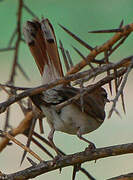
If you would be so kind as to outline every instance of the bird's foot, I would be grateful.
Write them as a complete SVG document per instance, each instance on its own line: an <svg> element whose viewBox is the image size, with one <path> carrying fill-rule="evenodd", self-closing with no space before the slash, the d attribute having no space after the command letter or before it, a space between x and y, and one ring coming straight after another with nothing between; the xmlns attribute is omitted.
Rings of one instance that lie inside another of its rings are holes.
<svg viewBox="0 0 133 180"><path fill-rule="evenodd" d="M63 154L59 153L61 154L58 154L54 157L53 162L53 166L57 164L58 164L58 163L61 159L63 156ZM62 169L63 168L59 168L59 172L61 173Z"/></svg>
<svg viewBox="0 0 133 180"><path fill-rule="evenodd" d="M87 152L94 152L96 148L95 144L91 142L90 141L89 146L84 150Z"/></svg>
<svg viewBox="0 0 133 180"><path fill-rule="evenodd" d="M53 162L53 164L57 164L60 159L61 161L61 159L63 156L63 154L59 153L54 157Z"/></svg>

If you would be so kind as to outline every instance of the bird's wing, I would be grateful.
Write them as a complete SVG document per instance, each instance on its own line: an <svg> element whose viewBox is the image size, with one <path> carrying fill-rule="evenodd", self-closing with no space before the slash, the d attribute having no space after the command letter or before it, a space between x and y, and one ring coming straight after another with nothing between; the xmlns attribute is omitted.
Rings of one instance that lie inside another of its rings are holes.
<svg viewBox="0 0 133 180"><path fill-rule="evenodd" d="M80 108L80 110L85 112L95 118L100 118L98 119L104 120L105 116L104 106L103 108L102 105L97 102L99 101L96 101L96 97L93 95L95 94L94 91L91 93L87 93L82 97L83 99L82 98L83 102L83 106L81 103L81 101L82 100L78 99L73 102ZM69 87L63 87L59 89L57 89L58 93L62 97L67 100L73 97L79 93L80 93L80 90L77 88L72 87L68 86Z"/></svg>

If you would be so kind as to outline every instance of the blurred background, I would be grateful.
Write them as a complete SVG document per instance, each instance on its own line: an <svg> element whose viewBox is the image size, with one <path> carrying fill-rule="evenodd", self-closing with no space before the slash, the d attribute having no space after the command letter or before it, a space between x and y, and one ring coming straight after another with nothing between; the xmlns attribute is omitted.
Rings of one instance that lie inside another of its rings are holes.
<svg viewBox="0 0 133 180"><path fill-rule="evenodd" d="M95 30L117 28L123 18L125 25L133 22L133 13L132 9L133 5L133 0L103 0L99 1L95 0L66 0L24 0L25 4L39 17L47 17L52 23L56 33L57 41L62 40L65 48L69 50L74 63L78 63L81 59L74 51L71 46L72 45L80 49L84 55L87 55L89 52L74 40L59 27L58 23L63 25L80 37L93 47L97 46L103 43L110 38L113 34L89 34L88 31ZM102 126L95 131L85 136L86 138L95 143L96 147L103 147L132 142L133 130L132 108L133 94L132 96L133 88L132 77L133 73L131 73L127 82L124 93L126 108L126 114L123 113L121 102L117 102L117 108L121 114L121 118L114 113L110 119L106 119ZM111 157L105 159L101 159L96 162L89 162L82 164L96 179L101 180L127 173L132 172L133 154ZM0 48L6 48L9 40L16 26L16 16L18 4L18 0L4 0L0 2L0 20L1 24L0 29ZM18 70L15 79L15 86L33 87L41 84L41 80L40 75L27 46L22 41L19 56L19 62L31 80L26 82L22 75ZM20 161L22 156L23 150L14 144L4 149L4 150L0 155L0 170L4 173L12 173L31 165L25 160L20 168ZM62 149L67 154L83 151L87 145L75 136L65 134L58 132L56 132L54 137L56 145ZM5 83L9 78L12 66L14 51L7 51L5 52L0 52L0 83ZM112 62L118 61L128 56L133 55L133 35L131 34L124 44L110 57ZM57 170L35 178L36 179L41 180L46 178L50 180L52 179L65 180L71 179L72 171L72 167L63 168L61 175ZM10 123L16 127L22 119L23 117L17 104L12 105L12 110L10 116ZM32 20L32 16L23 10L23 24L28 20ZM45 160L50 159L36 147L32 145L33 150L38 153ZM0 114L0 129L2 129L5 119L5 114ZM75 180L86 180L87 178L82 173L78 173ZM0 102L4 101L7 96L0 92ZM47 123L45 123L45 131L44 135L46 138L49 131ZM26 139L22 136L17 137L21 142L26 143ZM107 114L112 105L108 104L106 107ZM108 87L106 87L107 91L109 92Z"/></svg>

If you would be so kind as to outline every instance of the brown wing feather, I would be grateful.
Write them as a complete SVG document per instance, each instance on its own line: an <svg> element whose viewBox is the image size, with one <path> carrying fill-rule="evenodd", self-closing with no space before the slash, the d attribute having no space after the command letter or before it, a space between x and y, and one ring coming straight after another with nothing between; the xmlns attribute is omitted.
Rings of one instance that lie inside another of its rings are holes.
<svg viewBox="0 0 133 180"><path fill-rule="evenodd" d="M97 102L96 103L95 97L91 96L91 94L86 94L83 98L83 104L84 102L83 107L85 112L89 114L93 117L97 119L98 118L102 120L104 120L105 116L105 115L104 107L100 106L102 105L100 104ZM80 102L79 100L75 102L77 103L75 104L79 104L80 107Z"/></svg>
<svg viewBox="0 0 133 180"><path fill-rule="evenodd" d="M95 118L100 118L98 119L104 120L105 116L104 105L104 103L102 103L101 98L104 98L102 97L101 96L101 88L100 88L98 89L97 89L91 93L88 93L83 96L84 109L84 113L85 112ZM71 87L63 87L57 90L60 95L61 96L65 98L66 99L64 100L69 99L73 97L81 91L77 88ZM76 100L73 102L81 109L82 109L81 106L80 99ZM97 101L95 100L96 98L97 100ZM97 99L96 97L97 95Z"/></svg>
<svg viewBox="0 0 133 180"><path fill-rule="evenodd" d="M51 105L51 104L55 105L60 104L60 103L65 101L73 97L81 91L77 88L72 87L68 86L64 87L62 87L54 88L43 94L43 93L39 95L35 95L31 97L33 102L37 105L39 106L39 105L43 104L47 106ZM73 103L77 105L82 112L82 109L84 109L85 110L83 111L96 119L104 120L105 116L104 106L103 99L101 92L102 89L100 88L98 89L97 89L92 93L88 93L83 96L83 108L81 106L80 99L74 101Z"/></svg>

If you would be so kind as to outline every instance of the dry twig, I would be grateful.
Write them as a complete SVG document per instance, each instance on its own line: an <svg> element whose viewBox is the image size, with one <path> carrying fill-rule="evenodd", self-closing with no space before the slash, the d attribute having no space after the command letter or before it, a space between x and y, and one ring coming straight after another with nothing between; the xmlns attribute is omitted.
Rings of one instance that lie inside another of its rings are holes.
<svg viewBox="0 0 133 180"><path fill-rule="evenodd" d="M29 179L35 178L35 177L48 172L65 167L70 166L77 164L83 163L89 161L93 161L99 159L108 157L121 155L126 154L133 153L133 143L128 143L130 144L125 144L114 146L107 147L95 149L94 152L89 151L85 151L78 153L73 154L65 156L60 157L56 163L53 163L53 161L48 161L42 162L36 165L37 166L32 166L28 168L18 172L7 175L3 175L5 178L5 180L13 178L14 180L21 179L25 180L31 178Z"/></svg>
<svg viewBox="0 0 133 180"><path fill-rule="evenodd" d="M40 161L42 161L42 159L35 153L30 149L22 144L21 142L16 139L8 133L1 130L0 129L0 134L5 137L12 141L19 146L25 150L27 151L25 152L28 152L35 158Z"/></svg>

